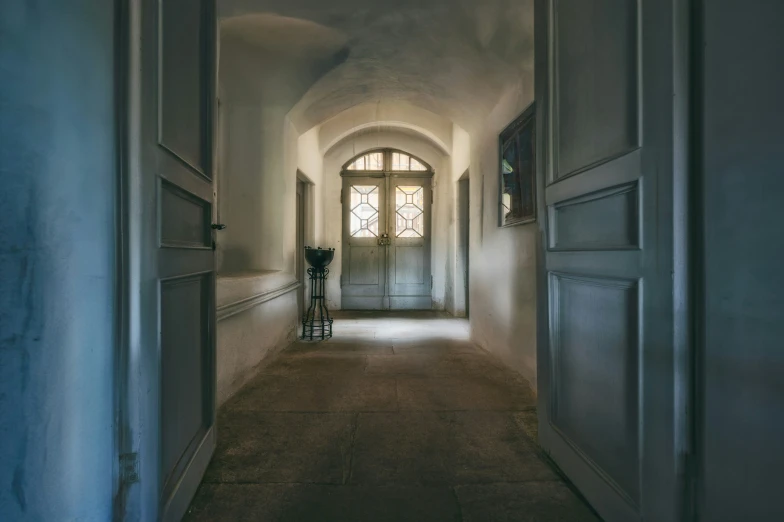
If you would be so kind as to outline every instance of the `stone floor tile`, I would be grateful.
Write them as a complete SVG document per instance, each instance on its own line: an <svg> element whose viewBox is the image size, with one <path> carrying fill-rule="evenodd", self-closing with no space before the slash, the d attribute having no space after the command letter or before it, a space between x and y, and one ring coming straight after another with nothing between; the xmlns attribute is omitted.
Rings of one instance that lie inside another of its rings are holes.
<svg viewBox="0 0 784 522"><path fill-rule="evenodd" d="M456 340L449 338L429 338L413 340L399 339L392 340L393 349L395 354L403 355L408 354L444 354L465 353L480 354L485 356L488 355L472 342L465 340Z"/></svg>
<svg viewBox="0 0 784 522"><path fill-rule="evenodd" d="M449 484L451 475L444 462L445 453L449 451L448 443L450 415L437 412L406 412L404 413L368 413L359 415L355 437L350 482L358 485L423 484Z"/></svg>
<svg viewBox="0 0 784 522"><path fill-rule="evenodd" d="M261 373L268 375L299 376L318 376L318 375L339 377L352 376L361 376L367 364L367 356L355 354L327 353L293 354L285 353L263 369Z"/></svg>
<svg viewBox="0 0 784 522"><path fill-rule="evenodd" d="M343 487L316 485L252 485L202 484L195 500L184 518L185 522L210 522L233 521L240 522L301 522L308 521L331 522L399 522L403 521L444 522L460 522L459 508L453 490L447 487L430 488L416 487Z"/></svg>
<svg viewBox="0 0 784 522"><path fill-rule="evenodd" d="M338 340L334 339L329 341L321 342L303 342L297 343L286 349L283 353L286 354L352 354L361 356L368 355L390 355L394 353L392 343L388 341L374 341L370 340L360 341L353 341L344 339Z"/></svg>
<svg viewBox="0 0 784 522"><path fill-rule="evenodd" d="M220 417L225 418L235 411L298 411L303 412L358 411L392 411L397 409L396 386L394 377L375 376L363 377L323 376L291 376L263 375L254 380L226 404L222 409Z"/></svg>
<svg viewBox="0 0 784 522"><path fill-rule="evenodd" d="M453 413L450 428L449 452L445 462L453 478L452 484L499 482L543 481L560 480L558 476L548 463L544 461L538 448L519 427L511 413L472 411Z"/></svg>
<svg viewBox="0 0 784 522"><path fill-rule="evenodd" d="M517 412L513 414L516 422L531 440L538 444L538 414L536 410L530 410L532 411Z"/></svg>
<svg viewBox="0 0 784 522"><path fill-rule="evenodd" d="M535 408L535 398L530 388L517 380L503 381L491 376L397 376L397 388L400 410L419 410L440 411L463 410L489 410L514 411Z"/></svg>
<svg viewBox="0 0 784 522"><path fill-rule="evenodd" d="M463 522L601 522L595 515L574 492L561 482L528 482L530 483L474 485L459 486L455 488L461 508Z"/></svg>
<svg viewBox="0 0 784 522"><path fill-rule="evenodd" d="M355 427L356 414L295 413L254 413L250 415L237 414L229 421L218 426L219 444L204 478L204 482L287 482L341 484L347 480L350 466L352 440Z"/></svg>
<svg viewBox="0 0 784 522"><path fill-rule="evenodd" d="M352 463L351 483L363 485L412 484L454 484L540 480L558 480L558 476L540 457L536 447L519 428L510 414L498 412L402 412L361 414L357 425Z"/></svg>

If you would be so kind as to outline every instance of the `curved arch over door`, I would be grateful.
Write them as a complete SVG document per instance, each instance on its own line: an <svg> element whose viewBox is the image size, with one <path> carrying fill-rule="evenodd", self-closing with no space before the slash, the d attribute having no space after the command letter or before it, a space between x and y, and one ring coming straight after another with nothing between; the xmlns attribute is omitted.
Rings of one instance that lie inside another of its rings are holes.
<svg viewBox="0 0 784 522"><path fill-rule="evenodd" d="M406 152L392 149L379 149L360 154L345 164L341 174L343 181L342 197L343 213L343 245L341 287L343 309L383 310L432 309L431 242L432 168L425 162Z"/></svg>

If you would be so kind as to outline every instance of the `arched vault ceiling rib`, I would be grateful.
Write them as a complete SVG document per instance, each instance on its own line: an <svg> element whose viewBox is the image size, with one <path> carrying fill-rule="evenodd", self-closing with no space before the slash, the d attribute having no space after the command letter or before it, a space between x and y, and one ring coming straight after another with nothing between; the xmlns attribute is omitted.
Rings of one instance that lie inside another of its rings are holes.
<svg viewBox="0 0 784 522"><path fill-rule="evenodd" d="M381 100L402 100L443 116L467 128L473 127L490 112L504 91L515 85L528 86L532 78L533 34L533 0L399 0L386 2L361 0L220 0L221 16L241 16L257 13L268 13L310 21L341 33L346 36L348 56L314 82L289 114L299 132L304 132L349 108L363 103Z"/></svg>
<svg viewBox="0 0 784 522"><path fill-rule="evenodd" d="M410 135L418 138L428 143L445 155L451 155L451 148L438 137L432 131L403 122L372 122L360 125L347 130L337 135L328 143L322 145L322 153L327 154L336 146L359 135L363 135L368 133L389 132Z"/></svg>

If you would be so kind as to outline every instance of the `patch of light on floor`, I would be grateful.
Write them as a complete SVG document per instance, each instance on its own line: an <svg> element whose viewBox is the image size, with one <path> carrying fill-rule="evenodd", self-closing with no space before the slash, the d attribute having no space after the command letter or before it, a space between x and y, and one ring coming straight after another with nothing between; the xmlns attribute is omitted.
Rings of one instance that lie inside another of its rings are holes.
<svg viewBox="0 0 784 522"><path fill-rule="evenodd" d="M469 322L465 319L452 317L446 314L431 312L341 312L335 314L335 320L333 330L335 340L368 340L393 342L397 340L410 342L415 341L449 340L462 341L469 340L470 336Z"/></svg>

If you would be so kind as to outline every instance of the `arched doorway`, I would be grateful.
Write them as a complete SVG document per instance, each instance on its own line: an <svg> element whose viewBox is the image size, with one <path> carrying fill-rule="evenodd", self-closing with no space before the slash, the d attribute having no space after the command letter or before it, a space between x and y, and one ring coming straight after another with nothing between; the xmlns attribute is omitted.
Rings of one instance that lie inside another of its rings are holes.
<svg viewBox="0 0 784 522"><path fill-rule="evenodd" d="M392 149L381 149L363 153L351 160L342 168L343 245L341 287L343 310L429 310L432 306L431 246L431 214L433 169L423 161L407 153Z"/></svg>

